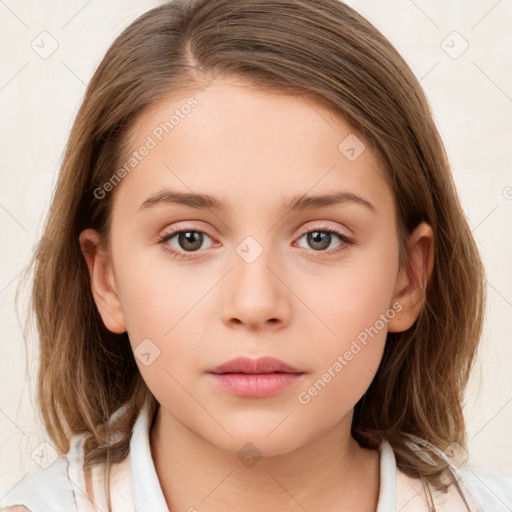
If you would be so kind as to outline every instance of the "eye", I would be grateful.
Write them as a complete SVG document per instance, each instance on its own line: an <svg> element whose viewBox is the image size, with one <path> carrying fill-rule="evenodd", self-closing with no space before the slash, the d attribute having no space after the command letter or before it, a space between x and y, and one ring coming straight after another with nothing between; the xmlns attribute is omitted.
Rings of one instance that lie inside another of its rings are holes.
<svg viewBox="0 0 512 512"><path fill-rule="evenodd" d="M339 231L326 227L322 226L308 231L301 236L299 240L305 238L306 242L310 248L317 252L321 252L327 254L334 254L346 249L346 246L354 243L355 242ZM342 242L336 247L332 248L331 244L335 241L336 237Z"/></svg>
<svg viewBox="0 0 512 512"><path fill-rule="evenodd" d="M158 241L162 246L163 250L170 253L174 258L187 257L187 253L197 252L202 248L205 238L212 240L212 239L206 232L193 229L186 229L184 230L175 230L162 236ZM168 244L174 240L175 244Z"/></svg>

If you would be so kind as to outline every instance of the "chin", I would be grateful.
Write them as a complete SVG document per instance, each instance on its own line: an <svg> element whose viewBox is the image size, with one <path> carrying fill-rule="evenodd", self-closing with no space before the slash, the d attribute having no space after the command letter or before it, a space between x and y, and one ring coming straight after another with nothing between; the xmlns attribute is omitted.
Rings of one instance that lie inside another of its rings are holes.
<svg viewBox="0 0 512 512"><path fill-rule="evenodd" d="M236 423L228 422L224 425L233 437L221 434L214 440L209 435L206 439L217 447L238 457L250 456L259 457L270 457L284 455L295 450L308 441L306 431L299 429L295 423L287 419L283 420L286 415L280 415L279 420L267 421L259 421L255 419L240 421Z"/></svg>

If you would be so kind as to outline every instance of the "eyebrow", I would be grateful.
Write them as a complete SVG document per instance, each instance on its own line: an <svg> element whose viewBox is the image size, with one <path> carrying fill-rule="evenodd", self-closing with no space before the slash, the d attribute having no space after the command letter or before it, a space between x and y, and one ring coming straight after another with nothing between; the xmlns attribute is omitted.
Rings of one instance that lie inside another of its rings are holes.
<svg viewBox="0 0 512 512"><path fill-rule="evenodd" d="M203 209L226 210L226 205L219 199L208 194L188 193L164 189L152 195L143 201L138 211L144 210L160 204L172 204L181 205L196 209ZM355 193L347 192L337 192L335 193L320 195L300 195L287 200L282 203L282 208L287 211L309 210L326 207L347 204L355 204L363 206L375 212L375 207L369 202Z"/></svg>

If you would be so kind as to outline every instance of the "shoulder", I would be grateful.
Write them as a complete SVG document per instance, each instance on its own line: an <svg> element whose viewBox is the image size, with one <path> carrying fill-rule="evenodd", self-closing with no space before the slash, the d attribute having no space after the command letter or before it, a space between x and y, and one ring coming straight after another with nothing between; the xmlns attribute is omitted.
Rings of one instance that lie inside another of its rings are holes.
<svg viewBox="0 0 512 512"><path fill-rule="evenodd" d="M502 512L506 510L512 510L512 478L502 474L485 469L468 466L458 467L459 477L456 481L456 486L450 478L446 480L447 488L443 491L437 491L431 487L432 498L439 512L466 512L470 510L482 510L486 512ZM404 512L417 512L421 510L429 510L427 494L420 478L407 475L397 468L397 510ZM465 505L465 501L469 504L470 509Z"/></svg>
<svg viewBox="0 0 512 512"><path fill-rule="evenodd" d="M84 446L85 436L76 435L71 439L69 452L59 457L45 469L39 469L24 476L4 497L0 498L0 512L83 512L87 510L92 510L91 505L96 510L109 510L105 489L105 463L98 463L84 471ZM131 458L129 453L123 460L112 464L111 469L111 491L112 509L127 512L134 512L134 502L131 472Z"/></svg>
<svg viewBox="0 0 512 512"><path fill-rule="evenodd" d="M76 480L83 458L83 436L74 436L70 443L70 449L67 454L58 456L48 467L38 469L28 473L0 499L0 512L78 512L75 496L75 487L82 486Z"/></svg>
<svg viewBox="0 0 512 512"><path fill-rule="evenodd" d="M459 472L480 505L486 511L512 510L512 477L486 469L468 466L459 468Z"/></svg>
<svg viewBox="0 0 512 512"><path fill-rule="evenodd" d="M54 461L49 467L38 469L27 474L0 499L0 512L7 512L62 512L66 511L71 512L76 510L72 487L68 477L67 468L68 462L66 458L62 456Z"/></svg>

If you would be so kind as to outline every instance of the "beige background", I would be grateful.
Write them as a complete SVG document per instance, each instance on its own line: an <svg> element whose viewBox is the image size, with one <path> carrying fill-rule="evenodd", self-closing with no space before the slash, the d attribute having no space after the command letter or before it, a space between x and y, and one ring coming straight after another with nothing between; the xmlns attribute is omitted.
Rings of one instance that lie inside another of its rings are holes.
<svg viewBox="0 0 512 512"><path fill-rule="evenodd" d="M350 4L374 23L391 41L408 61L429 97L439 129L445 141L462 201L488 270L488 311L481 349L467 395L466 413L471 464L512 475L512 379L511 375L512 343L510 320L512 313L512 178L510 151L512 136L512 1L422 0L350 0ZM42 222L48 208L67 136L87 82L108 46L122 29L140 14L159 2L146 0L72 1L1 0L0 5L0 231L2 246L0 279L0 498L27 472L38 467L37 456L45 436L36 421L25 363L22 335L14 306L14 297L19 276L41 234ZM35 373L35 361L29 361L30 373ZM45 444L45 457L51 457L51 451Z"/></svg>

